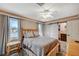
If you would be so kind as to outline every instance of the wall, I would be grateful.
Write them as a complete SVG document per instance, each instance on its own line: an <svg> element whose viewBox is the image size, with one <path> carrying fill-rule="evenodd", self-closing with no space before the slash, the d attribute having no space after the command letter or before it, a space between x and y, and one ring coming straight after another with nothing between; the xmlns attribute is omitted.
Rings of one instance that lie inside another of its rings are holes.
<svg viewBox="0 0 79 59"><path fill-rule="evenodd" d="M44 35L55 38L56 39L58 39L58 25L56 24L52 24L50 25L45 25L44 31Z"/></svg>
<svg viewBox="0 0 79 59"><path fill-rule="evenodd" d="M68 37L67 36L68 40L71 40L69 38L71 38L75 40L78 40L79 42L79 20L74 20L72 21L68 21L67 24L67 31Z"/></svg>
<svg viewBox="0 0 79 59"><path fill-rule="evenodd" d="M34 22L29 20L30 21L26 20L21 20L21 28L26 29L37 29L38 28L38 24Z"/></svg>

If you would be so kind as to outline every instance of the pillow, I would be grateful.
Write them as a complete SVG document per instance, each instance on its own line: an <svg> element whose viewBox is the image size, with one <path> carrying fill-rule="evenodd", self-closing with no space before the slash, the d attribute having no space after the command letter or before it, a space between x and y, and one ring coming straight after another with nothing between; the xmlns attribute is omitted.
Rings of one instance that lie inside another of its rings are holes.
<svg viewBox="0 0 79 59"><path fill-rule="evenodd" d="M25 38L33 38L34 37L33 32L25 32L24 35Z"/></svg>
<svg viewBox="0 0 79 59"><path fill-rule="evenodd" d="M34 36L33 32L29 32L30 34L29 38L34 38Z"/></svg>
<svg viewBox="0 0 79 59"><path fill-rule="evenodd" d="M27 32L24 32L24 38L27 38Z"/></svg>
<svg viewBox="0 0 79 59"><path fill-rule="evenodd" d="M39 33L38 32L34 32L34 37L38 37L39 35Z"/></svg>

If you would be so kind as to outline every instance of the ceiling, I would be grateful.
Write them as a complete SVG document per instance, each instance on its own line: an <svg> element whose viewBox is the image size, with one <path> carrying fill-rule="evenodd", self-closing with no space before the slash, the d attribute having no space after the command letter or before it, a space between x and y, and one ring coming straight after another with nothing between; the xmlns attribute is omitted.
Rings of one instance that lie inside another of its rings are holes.
<svg viewBox="0 0 79 59"><path fill-rule="evenodd" d="M46 3L39 5L41 4L33 3L0 3L0 8L4 9L10 12L12 12L23 15L23 16L33 19L45 22L46 21L56 20L55 19L66 17L68 16L72 16L78 14L79 14L79 4L77 3L72 4L74 3L67 4L69 3ZM47 18L43 18L40 14L40 12L45 10L49 10L49 9L53 11L51 11L52 13L52 17Z"/></svg>

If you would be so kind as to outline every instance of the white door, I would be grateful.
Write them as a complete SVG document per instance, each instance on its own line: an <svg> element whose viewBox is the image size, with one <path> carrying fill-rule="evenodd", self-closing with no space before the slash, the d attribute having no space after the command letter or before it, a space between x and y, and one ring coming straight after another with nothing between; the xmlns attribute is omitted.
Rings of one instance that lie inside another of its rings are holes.
<svg viewBox="0 0 79 59"><path fill-rule="evenodd" d="M79 46L76 48L77 47L73 45L76 45L75 41L79 41L79 20L71 20L73 21L68 21L67 24L67 54L70 55L79 55L74 53L75 52L79 49L76 49L79 48ZM75 47L75 48L74 49L74 47Z"/></svg>

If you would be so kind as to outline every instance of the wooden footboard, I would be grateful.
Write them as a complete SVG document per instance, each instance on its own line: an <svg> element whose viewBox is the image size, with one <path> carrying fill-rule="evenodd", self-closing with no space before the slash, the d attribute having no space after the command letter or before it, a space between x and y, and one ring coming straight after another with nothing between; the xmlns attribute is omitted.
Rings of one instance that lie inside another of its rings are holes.
<svg viewBox="0 0 79 59"><path fill-rule="evenodd" d="M46 55L49 56L56 56L56 53L60 52L59 51L59 43L57 43L55 47Z"/></svg>

